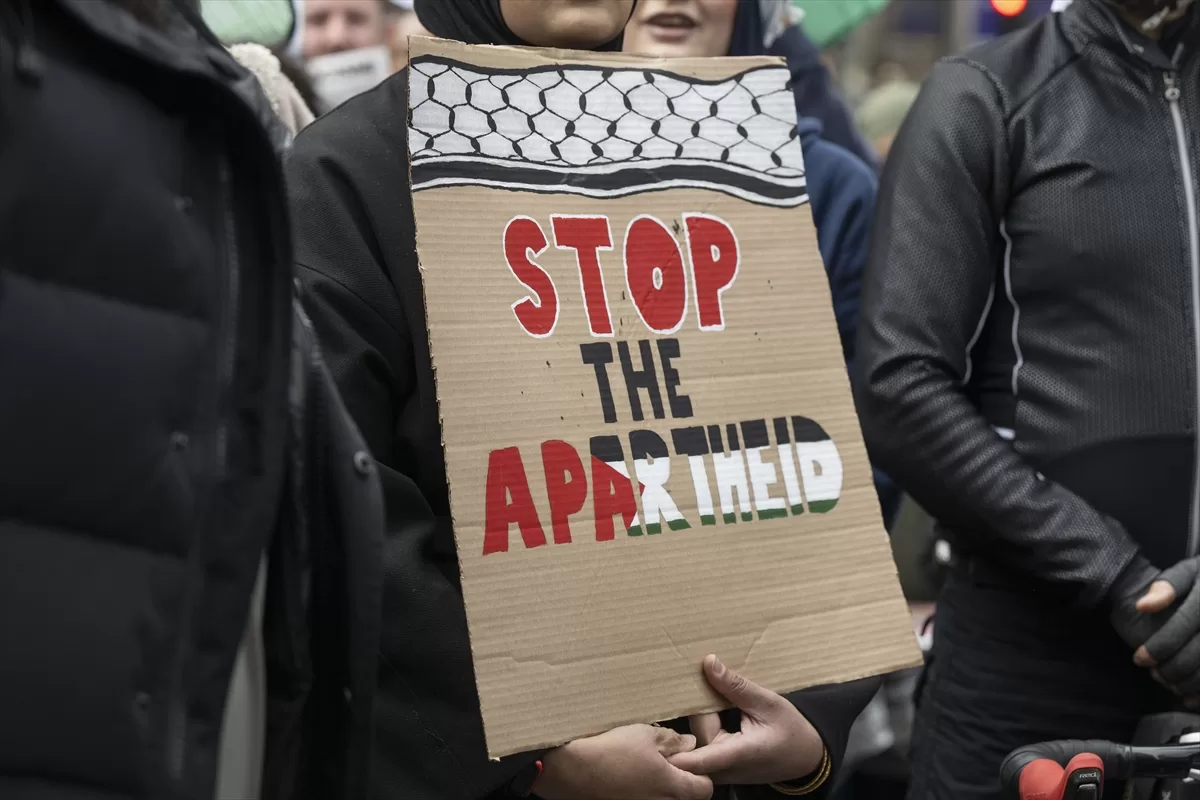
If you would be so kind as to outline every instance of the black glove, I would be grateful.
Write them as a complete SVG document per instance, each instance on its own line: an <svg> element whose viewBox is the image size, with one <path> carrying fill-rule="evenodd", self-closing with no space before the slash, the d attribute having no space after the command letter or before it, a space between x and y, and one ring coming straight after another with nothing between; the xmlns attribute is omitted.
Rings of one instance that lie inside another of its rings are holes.
<svg viewBox="0 0 1200 800"><path fill-rule="evenodd" d="M1160 679L1184 695L1200 695L1200 586L1200 557L1189 558L1161 572L1140 557L1122 574L1113 588L1112 625L1125 642L1135 649L1143 645L1154 662ZM1149 614L1137 611L1136 602L1155 581L1165 581L1174 588L1175 598L1170 607L1163 611Z"/></svg>

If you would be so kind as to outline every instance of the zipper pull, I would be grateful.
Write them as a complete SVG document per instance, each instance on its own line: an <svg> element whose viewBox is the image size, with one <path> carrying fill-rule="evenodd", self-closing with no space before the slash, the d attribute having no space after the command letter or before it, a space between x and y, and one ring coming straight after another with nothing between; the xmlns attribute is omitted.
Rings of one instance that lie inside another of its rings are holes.
<svg viewBox="0 0 1200 800"><path fill-rule="evenodd" d="M1174 103L1178 102L1182 93L1177 83L1176 72L1167 70L1164 74L1164 82L1166 87L1164 92L1164 96L1169 102Z"/></svg>

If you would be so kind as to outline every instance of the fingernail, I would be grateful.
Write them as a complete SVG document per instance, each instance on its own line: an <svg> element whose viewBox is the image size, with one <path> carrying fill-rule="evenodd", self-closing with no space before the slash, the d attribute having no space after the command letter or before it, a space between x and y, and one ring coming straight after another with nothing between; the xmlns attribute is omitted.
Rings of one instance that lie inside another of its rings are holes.
<svg viewBox="0 0 1200 800"><path fill-rule="evenodd" d="M725 667L719 658L714 657L712 669L714 674L719 677L725 674Z"/></svg>

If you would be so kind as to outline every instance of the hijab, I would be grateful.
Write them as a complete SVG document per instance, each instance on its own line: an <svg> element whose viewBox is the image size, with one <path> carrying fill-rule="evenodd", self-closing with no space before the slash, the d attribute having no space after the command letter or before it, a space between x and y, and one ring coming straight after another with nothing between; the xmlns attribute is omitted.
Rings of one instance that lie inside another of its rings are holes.
<svg viewBox="0 0 1200 800"><path fill-rule="evenodd" d="M770 47L783 32L789 23L787 0L744 0L737 5L728 56L755 56L767 54Z"/></svg>
<svg viewBox="0 0 1200 800"><path fill-rule="evenodd" d="M500 0L416 0L414 8L422 25L435 36L456 40L470 44L482 44L520 46L531 46L512 32L504 21L500 6ZM620 51L624 34L595 49L606 51Z"/></svg>

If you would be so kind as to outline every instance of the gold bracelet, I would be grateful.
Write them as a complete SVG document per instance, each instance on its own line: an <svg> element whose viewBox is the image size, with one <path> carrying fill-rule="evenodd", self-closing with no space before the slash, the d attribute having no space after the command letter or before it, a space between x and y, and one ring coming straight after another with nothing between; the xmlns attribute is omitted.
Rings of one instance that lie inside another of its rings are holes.
<svg viewBox="0 0 1200 800"><path fill-rule="evenodd" d="M769 784L770 788L781 794L789 796L801 796L811 794L821 787L829 779L832 769L832 762L828 750L824 749L821 761L814 777L803 785L793 785L783 782Z"/></svg>

